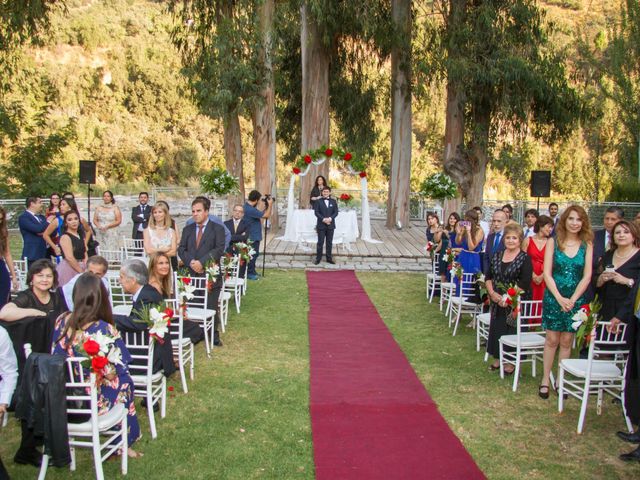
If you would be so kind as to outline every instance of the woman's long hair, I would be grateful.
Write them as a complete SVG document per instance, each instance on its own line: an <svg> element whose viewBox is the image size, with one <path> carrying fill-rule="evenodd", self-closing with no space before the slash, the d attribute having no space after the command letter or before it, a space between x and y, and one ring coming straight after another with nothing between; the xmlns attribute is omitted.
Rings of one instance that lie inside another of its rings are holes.
<svg viewBox="0 0 640 480"><path fill-rule="evenodd" d="M566 222L571 212L576 212L582 222L582 228L578 234L580 241L588 243L592 242L594 237L589 218L584 208L578 205L571 205L563 212L556 226L555 230L557 243L560 250L564 250L567 235Z"/></svg>
<svg viewBox="0 0 640 480"><path fill-rule="evenodd" d="M461 219L460 215L456 212L452 212L447 218L446 224L444 227L445 231L451 232L455 230L455 224L452 228L450 225L450 218L453 216L456 220L456 224Z"/></svg>
<svg viewBox="0 0 640 480"><path fill-rule="evenodd" d="M326 186L328 186L327 182L324 176L320 175L318 176L317 176L315 180L314 187L318 187L319 189L318 179L322 178L323 182L323 187Z"/></svg>
<svg viewBox="0 0 640 480"><path fill-rule="evenodd" d="M471 222L471 229L470 231L472 240L475 242L476 234L480 228L479 223L479 215L477 211L473 209L471 209L465 212L465 220Z"/></svg>
<svg viewBox="0 0 640 480"><path fill-rule="evenodd" d="M101 279L90 272L85 272L77 280L74 286L72 295L74 307L74 311L66 318L66 324L61 336L57 341L65 337L72 339L75 337L77 331L89 324L101 320L113 325L111 306L109 302L109 295Z"/></svg>
<svg viewBox="0 0 640 480"><path fill-rule="evenodd" d="M173 290L172 285L172 275L171 270L166 276L162 277L157 273L157 265L160 258L165 258L171 267L171 261L169 256L165 253L161 252L158 252L151 255L149 261L148 267L149 273L149 279L155 278L158 279L162 289L162 296L170 296Z"/></svg>
<svg viewBox="0 0 640 480"><path fill-rule="evenodd" d="M163 227L168 228L172 227L172 219L170 215L169 211L165 203L156 203L152 209L152 213L149 219L149 228L155 229L158 225L153 215L153 211L157 209L162 210L165 214L164 223Z"/></svg>
<svg viewBox="0 0 640 480"><path fill-rule="evenodd" d="M8 246L8 230L7 225L6 212L4 208L0 207L0 256L4 256L7 250Z"/></svg>

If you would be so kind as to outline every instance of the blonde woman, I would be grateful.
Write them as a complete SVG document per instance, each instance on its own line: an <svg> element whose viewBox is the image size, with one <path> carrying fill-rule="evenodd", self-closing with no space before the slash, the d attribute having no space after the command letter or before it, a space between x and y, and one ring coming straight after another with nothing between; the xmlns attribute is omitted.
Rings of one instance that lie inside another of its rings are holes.
<svg viewBox="0 0 640 480"><path fill-rule="evenodd" d="M177 235L175 230L171 227L172 221L168 209L164 203L158 203L153 207L148 227L144 229L143 235L145 252L150 256L157 253L164 253L171 259L175 258L177 251Z"/></svg>

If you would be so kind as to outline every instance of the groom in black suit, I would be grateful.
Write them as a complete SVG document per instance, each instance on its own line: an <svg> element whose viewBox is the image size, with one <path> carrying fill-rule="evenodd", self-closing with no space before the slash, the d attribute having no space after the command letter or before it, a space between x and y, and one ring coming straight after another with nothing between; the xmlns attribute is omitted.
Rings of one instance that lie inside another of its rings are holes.
<svg viewBox="0 0 640 480"><path fill-rule="evenodd" d="M137 259L128 259L123 264L120 271L120 283L125 292L133 295L133 303L130 315L113 315L114 323L124 336L128 333L144 332L148 329L147 325L139 320L139 314L145 306L149 306L162 304L164 300L161 294L153 287L148 284L148 269L142 261ZM162 344L157 343L154 350L153 369L154 373L162 369L166 377L172 375L176 370L173 358L172 342L170 336L166 335Z"/></svg>
<svg viewBox="0 0 640 480"><path fill-rule="evenodd" d="M225 232L224 227L209 220L209 209L204 198L196 198L192 203L192 217L194 222L184 227L177 253L192 276L206 276L206 265L212 259L219 264L225 249ZM214 345L221 346L218 330L219 321L218 302L222 283L220 279L214 283L213 291L208 296L208 308L216 311L215 322L215 332Z"/></svg>
<svg viewBox="0 0 640 480"><path fill-rule="evenodd" d="M327 263L335 264L332 258L332 242L335 229L335 219L338 214L338 206L336 200L330 198L331 190L328 186L324 186L322 192L322 198L316 201L314 206L314 210L317 221L316 230L317 228L318 239L316 257L314 264L318 265L322 259L323 246L326 240L326 257Z"/></svg>

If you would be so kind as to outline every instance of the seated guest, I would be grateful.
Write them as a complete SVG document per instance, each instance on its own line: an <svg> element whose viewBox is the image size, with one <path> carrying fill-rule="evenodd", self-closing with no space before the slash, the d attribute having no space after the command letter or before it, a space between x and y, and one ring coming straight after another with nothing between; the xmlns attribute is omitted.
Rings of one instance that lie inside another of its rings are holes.
<svg viewBox="0 0 640 480"><path fill-rule="evenodd" d="M170 259L166 254L162 253L152 254L149 260L149 285L156 289L162 295L163 299L167 299L174 298L173 293L173 279L171 270ZM183 322L183 333L184 337L188 337L195 345L204 339L204 331L198 323L185 319Z"/></svg>
<svg viewBox="0 0 640 480"><path fill-rule="evenodd" d="M64 216L64 225L65 232L60 238L60 247L62 255L62 259L58 265L59 285L63 286L78 273L82 273L86 270L87 250L83 232L79 230L80 224L80 220L78 214L74 211L68 211Z"/></svg>
<svg viewBox="0 0 640 480"><path fill-rule="evenodd" d="M148 326L140 320L139 316L144 307L158 305L163 303L162 295L153 287L148 284L149 274L146 266L140 259L127 259L122 265L120 272L120 283L125 292L133 295L133 303L130 315L114 315L114 321L117 328L123 332L143 332L148 330ZM167 377L174 373L176 369L173 360L171 338L165 338L163 343L157 343L154 352L154 373L162 369Z"/></svg>
<svg viewBox="0 0 640 480"><path fill-rule="evenodd" d="M534 235L524 239L522 246L522 250L528 254L531 260L533 269L531 288L531 300L537 301L541 301L544 295L545 285L543 275L544 257L547 240L551 236L554 226L553 220L549 217L545 215L540 215L536 221L534 228ZM534 323L541 323L541 318Z"/></svg>
<svg viewBox="0 0 640 480"><path fill-rule="evenodd" d="M29 269L26 277L26 281L29 288L19 293L14 300L6 304L0 311L0 320L7 322L14 322L29 317L43 317L48 316L54 320L62 313L64 307L59 297L52 292L57 286L57 272L52 262L46 259L41 259L34 262Z"/></svg>
<svg viewBox="0 0 640 480"><path fill-rule="evenodd" d="M90 257L87 261L87 271L92 273L99 277L107 290L110 300L111 296L111 290L110 285L105 276L108 270L108 261L104 258L98 255ZM77 279L83 274L79 273L66 283L60 290L68 311L73 311L74 308L72 294Z"/></svg>
<svg viewBox="0 0 640 480"><path fill-rule="evenodd" d="M103 334L115 339L115 346L120 349L122 364L115 364L115 373L105 376L104 380L98 386L98 415L104 415L119 402L123 403L128 413L127 421L128 433L128 455L133 458L142 456L131 447L140 436L140 429L134 403L134 385L129 373L128 366L131 361L131 356L113 323L112 314L107 292L99 278L91 273L85 273L77 279L73 293L73 302L75 306L75 311L66 313L60 316L56 323L53 338L52 354L73 357L78 356L75 348L86 341L86 335ZM89 375L89 369L83 367L84 375Z"/></svg>
<svg viewBox="0 0 640 480"><path fill-rule="evenodd" d="M594 273L597 294L602 304L599 320L605 322L611 321L614 327L621 322L627 323L634 322L633 311L633 300L631 294L636 281L640 275L640 231L632 221L620 220L614 226L611 233L611 248L604 253Z"/></svg>
<svg viewBox="0 0 640 480"><path fill-rule="evenodd" d="M7 410L11 402L17 381L18 375L17 361L13 345L9 336L4 328L0 327L0 424L3 422L4 415L8 415ZM0 480L9 479L9 476L0 458Z"/></svg>
<svg viewBox="0 0 640 480"><path fill-rule="evenodd" d="M224 226L231 232L231 237L230 242L233 244L238 242L247 243L249 240L248 235L247 224L244 220L244 210L243 206L238 204L233 207L232 218L224 222ZM225 251L230 252L233 250L232 245Z"/></svg>
<svg viewBox="0 0 640 480"><path fill-rule="evenodd" d="M509 286L516 285L524 291L521 298L526 299L529 294L532 276L532 267L530 258L521 249L523 234L522 228L517 223L509 223L504 228L504 250L496 252L491 259L489 272L486 276L486 287L491 303L491 316L489 334L487 345L487 352L494 357L494 363L490 366L490 370L496 370L500 368L500 354L499 341L502 336L516 333L515 314L502 298ZM514 365L508 364L504 368L505 374L512 374L514 370Z"/></svg>
<svg viewBox="0 0 640 480"><path fill-rule="evenodd" d="M528 238L534 235L535 231L534 232L536 222L539 216L538 210L534 209L530 209L525 212L524 238Z"/></svg>

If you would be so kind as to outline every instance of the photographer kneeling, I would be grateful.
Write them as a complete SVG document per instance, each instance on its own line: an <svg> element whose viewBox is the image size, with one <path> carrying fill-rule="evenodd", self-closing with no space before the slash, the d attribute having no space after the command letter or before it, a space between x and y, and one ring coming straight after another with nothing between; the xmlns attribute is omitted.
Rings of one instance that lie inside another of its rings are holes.
<svg viewBox="0 0 640 480"><path fill-rule="evenodd" d="M257 280L258 276L255 266L260 250L260 242L262 239L262 226L261 219L266 219L270 217L274 200L270 195L266 195L264 199L259 191L254 190L249 193L247 201L244 206L244 219L247 225L248 238L252 247L256 253L249 263L248 268L247 277L252 280Z"/></svg>

